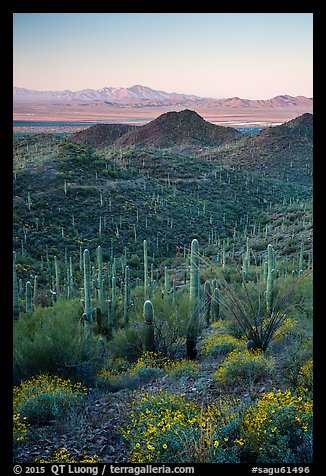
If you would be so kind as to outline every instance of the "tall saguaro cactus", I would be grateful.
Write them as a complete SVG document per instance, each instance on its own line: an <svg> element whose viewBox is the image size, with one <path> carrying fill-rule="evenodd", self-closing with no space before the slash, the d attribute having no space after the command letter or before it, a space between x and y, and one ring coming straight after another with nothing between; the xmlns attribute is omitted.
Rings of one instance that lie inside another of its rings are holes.
<svg viewBox="0 0 326 476"><path fill-rule="evenodd" d="M200 286L199 263L199 244L197 239L193 239L191 245L190 268L190 313L187 331L187 337L186 341L187 349L187 357L192 360L196 358L197 354L196 346L197 342L197 336L199 323L200 299Z"/></svg>
<svg viewBox="0 0 326 476"><path fill-rule="evenodd" d="M217 287L215 287L213 292L212 309L211 315L212 313L212 319L214 322L218 321L219 317L219 291Z"/></svg>
<svg viewBox="0 0 326 476"><path fill-rule="evenodd" d="M84 278L84 309L85 319L90 322L92 322L93 318L92 314L91 297L91 286L90 267L91 269L90 262L90 257L89 250L85 249L83 253Z"/></svg>
<svg viewBox="0 0 326 476"><path fill-rule="evenodd" d="M13 255L13 317L14 319L18 319L19 315L19 300L18 295L19 297L18 284L17 274L16 265L16 253L14 250Z"/></svg>
<svg viewBox="0 0 326 476"><path fill-rule="evenodd" d="M268 255L267 268L266 292L266 304L267 312L270 313L272 309L273 294L274 278L275 269L274 271L275 262L275 259L274 250L271 244L268 244L267 251Z"/></svg>
<svg viewBox="0 0 326 476"><path fill-rule="evenodd" d="M124 296L124 322L125 326L128 326L129 320L129 314L131 303L130 282L130 273L129 266L125 266L125 280L124 285L125 289Z"/></svg>
<svg viewBox="0 0 326 476"><path fill-rule="evenodd" d="M102 250L101 246L97 246L97 261L98 273L97 277L98 293L98 300L102 306L104 303L104 297L103 276L103 257Z"/></svg>
<svg viewBox="0 0 326 476"><path fill-rule="evenodd" d="M38 281L37 276L36 274L34 278L33 295L33 303L35 307L37 305L38 297Z"/></svg>
<svg viewBox="0 0 326 476"><path fill-rule="evenodd" d="M58 262L56 255L55 257L54 255L55 276L55 280L56 290L57 298L60 294L60 274Z"/></svg>
<svg viewBox="0 0 326 476"><path fill-rule="evenodd" d="M204 290L205 308L206 326L208 327L210 324L211 304L212 300L212 296L211 285L209 281L206 281L204 285Z"/></svg>
<svg viewBox="0 0 326 476"><path fill-rule="evenodd" d="M32 290L31 283L32 282L28 281L26 283L26 314L28 314L32 313L33 309L32 296Z"/></svg>
<svg viewBox="0 0 326 476"><path fill-rule="evenodd" d="M144 352L150 352L154 351L154 324L153 322L154 314L152 302L150 300L146 300L144 304L143 311L144 320L143 337L143 348Z"/></svg>
<svg viewBox="0 0 326 476"><path fill-rule="evenodd" d="M113 335L113 319L112 304L112 300L108 300L108 310L107 331L107 336L108 340L111 340Z"/></svg>

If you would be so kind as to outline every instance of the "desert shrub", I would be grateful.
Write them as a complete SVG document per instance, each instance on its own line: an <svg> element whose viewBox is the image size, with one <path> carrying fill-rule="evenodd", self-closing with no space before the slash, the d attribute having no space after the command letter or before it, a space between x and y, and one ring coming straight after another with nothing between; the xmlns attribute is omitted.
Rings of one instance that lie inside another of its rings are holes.
<svg viewBox="0 0 326 476"><path fill-rule="evenodd" d="M74 384L69 380L65 380L55 375L39 375L28 380L24 380L19 387L14 387L14 397L13 401L14 415L21 415L27 420L28 424L45 424L58 417L64 417L70 411L72 407L79 407L83 404L84 398L88 390L79 383Z"/></svg>
<svg viewBox="0 0 326 476"><path fill-rule="evenodd" d="M232 336L226 335L218 335L214 334L209 336L208 336L200 342L200 348L202 352L206 355L216 356L217 355L225 355L235 350L245 350L245 342L242 341Z"/></svg>
<svg viewBox="0 0 326 476"><path fill-rule="evenodd" d="M213 374L214 379L222 386L227 386L236 384L241 385L249 385L254 384L270 376L275 367L275 363L272 356L268 357L259 350L243 350L245 351L233 350L221 364L219 368Z"/></svg>
<svg viewBox="0 0 326 476"><path fill-rule="evenodd" d="M142 327L140 323L134 323L126 328L114 330L113 338L108 344L109 351L113 358L125 358L129 361L134 361L138 359L142 353Z"/></svg>
<svg viewBox="0 0 326 476"><path fill-rule="evenodd" d="M96 380L96 384L98 388L111 392L115 392L120 390L126 388L133 386L135 382L135 380L128 372L124 372L120 374L116 374L106 369L102 369L97 373Z"/></svg>
<svg viewBox="0 0 326 476"><path fill-rule="evenodd" d="M296 319L289 317L287 317L282 323L281 325L276 331L274 335L274 342L276 343L280 342L285 338L293 336L296 336L304 333L304 331Z"/></svg>
<svg viewBox="0 0 326 476"><path fill-rule="evenodd" d="M147 383L152 380L163 376L165 372L163 369L168 360L153 352L146 352L139 357L135 362L130 363L125 359L121 358L115 359L109 359L106 364L106 367L98 372L96 382L99 388L103 388L112 392L117 391L123 388L134 388Z"/></svg>
<svg viewBox="0 0 326 476"><path fill-rule="evenodd" d="M312 439L312 400L295 394L288 390L283 391L276 390L271 392L262 394L261 398L255 403L250 406L245 415L243 420L242 437L246 443L246 449L255 455L257 462L267 463L307 463L311 462L309 455L312 451L308 448Z"/></svg>
<svg viewBox="0 0 326 476"><path fill-rule="evenodd" d="M41 373L57 374L65 378L79 380L88 385L92 382L96 373L103 364L103 349L98 344L98 339L91 329L85 328L80 321L81 312L79 300L75 299L70 301L60 300L51 308L38 308L29 316L24 316L14 323L13 336L13 343L14 383L18 384L21 379L25 379Z"/></svg>
<svg viewBox="0 0 326 476"><path fill-rule="evenodd" d="M197 361L190 361L186 359L175 362L167 368L167 371L170 379L174 381L178 381L183 378L194 378L199 377L200 373L200 367Z"/></svg>
<svg viewBox="0 0 326 476"><path fill-rule="evenodd" d="M278 360L278 373L280 380L284 382L289 387L296 390L301 386L302 380L302 368L306 363L310 361L312 353L312 338L298 334L282 340L281 344L273 345L271 349L274 353L277 351L279 355ZM282 345L287 351L280 352L279 348ZM306 386L310 388L310 384ZM312 371L312 365L311 367L311 373Z"/></svg>
<svg viewBox="0 0 326 476"><path fill-rule="evenodd" d="M162 463L217 462L239 462L238 452L240 431L240 425L242 408L240 404L233 399L219 401L213 406L203 406L185 398L185 394L173 394L160 390L153 393L145 393L136 397L133 402L129 419L121 429L123 435L130 449L128 461L135 463L158 462ZM229 431L233 424L233 432Z"/></svg>

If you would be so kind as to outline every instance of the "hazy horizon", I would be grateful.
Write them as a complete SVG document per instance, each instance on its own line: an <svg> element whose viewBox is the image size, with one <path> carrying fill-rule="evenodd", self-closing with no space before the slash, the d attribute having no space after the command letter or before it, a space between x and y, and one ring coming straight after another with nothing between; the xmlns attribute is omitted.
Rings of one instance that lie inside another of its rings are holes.
<svg viewBox="0 0 326 476"><path fill-rule="evenodd" d="M237 96L246 99L268 99L281 95L313 97L313 44L312 39L313 13L77 13L13 13L13 82L16 87L44 91L99 89L106 87L128 87L141 85L152 89L220 99Z"/></svg>

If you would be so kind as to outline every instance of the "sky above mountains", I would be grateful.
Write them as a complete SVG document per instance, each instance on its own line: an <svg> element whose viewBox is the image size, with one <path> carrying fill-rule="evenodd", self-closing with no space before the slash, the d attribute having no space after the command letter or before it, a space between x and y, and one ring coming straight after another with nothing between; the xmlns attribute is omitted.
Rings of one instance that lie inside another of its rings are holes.
<svg viewBox="0 0 326 476"><path fill-rule="evenodd" d="M135 84L142 84L159 90L219 98L238 96L249 99L267 99L281 94L313 96L313 44L313 13L53 13L14 13L13 18L13 82L15 86L39 90L61 90L68 89L75 91L88 88L99 89L109 85L115 87L129 87Z"/></svg>

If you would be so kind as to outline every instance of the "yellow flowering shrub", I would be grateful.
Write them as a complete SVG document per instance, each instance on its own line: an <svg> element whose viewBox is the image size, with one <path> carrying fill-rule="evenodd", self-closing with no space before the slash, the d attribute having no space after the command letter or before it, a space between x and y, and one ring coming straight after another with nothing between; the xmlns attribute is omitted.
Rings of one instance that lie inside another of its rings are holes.
<svg viewBox="0 0 326 476"><path fill-rule="evenodd" d="M241 351L237 350L232 351L222 363L218 369L214 372L213 377L218 381L220 385L226 386L235 384L240 385L246 385L256 383L270 376L274 368L275 364L274 358L271 356L267 356L259 350L246 350Z"/></svg>
<svg viewBox="0 0 326 476"><path fill-rule="evenodd" d="M157 462L238 462L238 457L234 446L234 440L239 436L240 404L234 399L221 401L216 405L203 406L186 399L184 394L173 394L160 390L153 393L146 393L136 396L133 401L129 419L121 429L122 434L130 448L129 461L134 463Z"/></svg>
<svg viewBox="0 0 326 476"><path fill-rule="evenodd" d="M55 417L66 414L73 406L78 406L82 404L84 398L88 390L79 383L73 383L69 380L65 380L55 375L43 374L24 381L13 389L13 399L14 419L18 415L23 418L30 424L43 424L48 422Z"/></svg>
<svg viewBox="0 0 326 476"><path fill-rule="evenodd" d="M274 340L275 342L279 342L283 340L287 336L303 334L304 330L299 325L297 320L293 318L289 317L285 318L280 326L275 332L274 336Z"/></svg>
<svg viewBox="0 0 326 476"><path fill-rule="evenodd" d="M245 341L236 338L232 336L226 335L218 335L214 334L208 336L201 342L200 347L201 351L206 355L224 355L229 353L234 350L244 350L246 345Z"/></svg>
<svg viewBox="0 0 326 476"><path fill-rule="evenodd" d="M255 403L251 405L244 416L243 422L242 435L246 441L249 449L257 455L257 462L304 462L302 459L302 449L309 439L308 435L312 433L312 415L313 403L311 399L291 393L291 390L276 390L268 393L263 393L260 399Z"/></svg>
<svg viewBox="0 0 326 476"><path fill-rule="evenodd" d="M173 380L184 375L191 376L197 376L199 372L199 366L197 362L190 362L186 359L177 361L164 356L160 353L154 352L144 352L132 365L123 359L110 359L107 363L106 368L101 370L97 373L97 377L96 381L98 386L110 391L117 391L123 388L130 387L136 387L145 383L153 379L161 377L167 373Z"/></svg>
<svg viewBox="0 0 326 476"><path fill-rule="evenodd" d="M298 380L298 390L301 392L312 392L313 388L313 358L310 358L305 364L301 366L299 373Z"/></svg>

